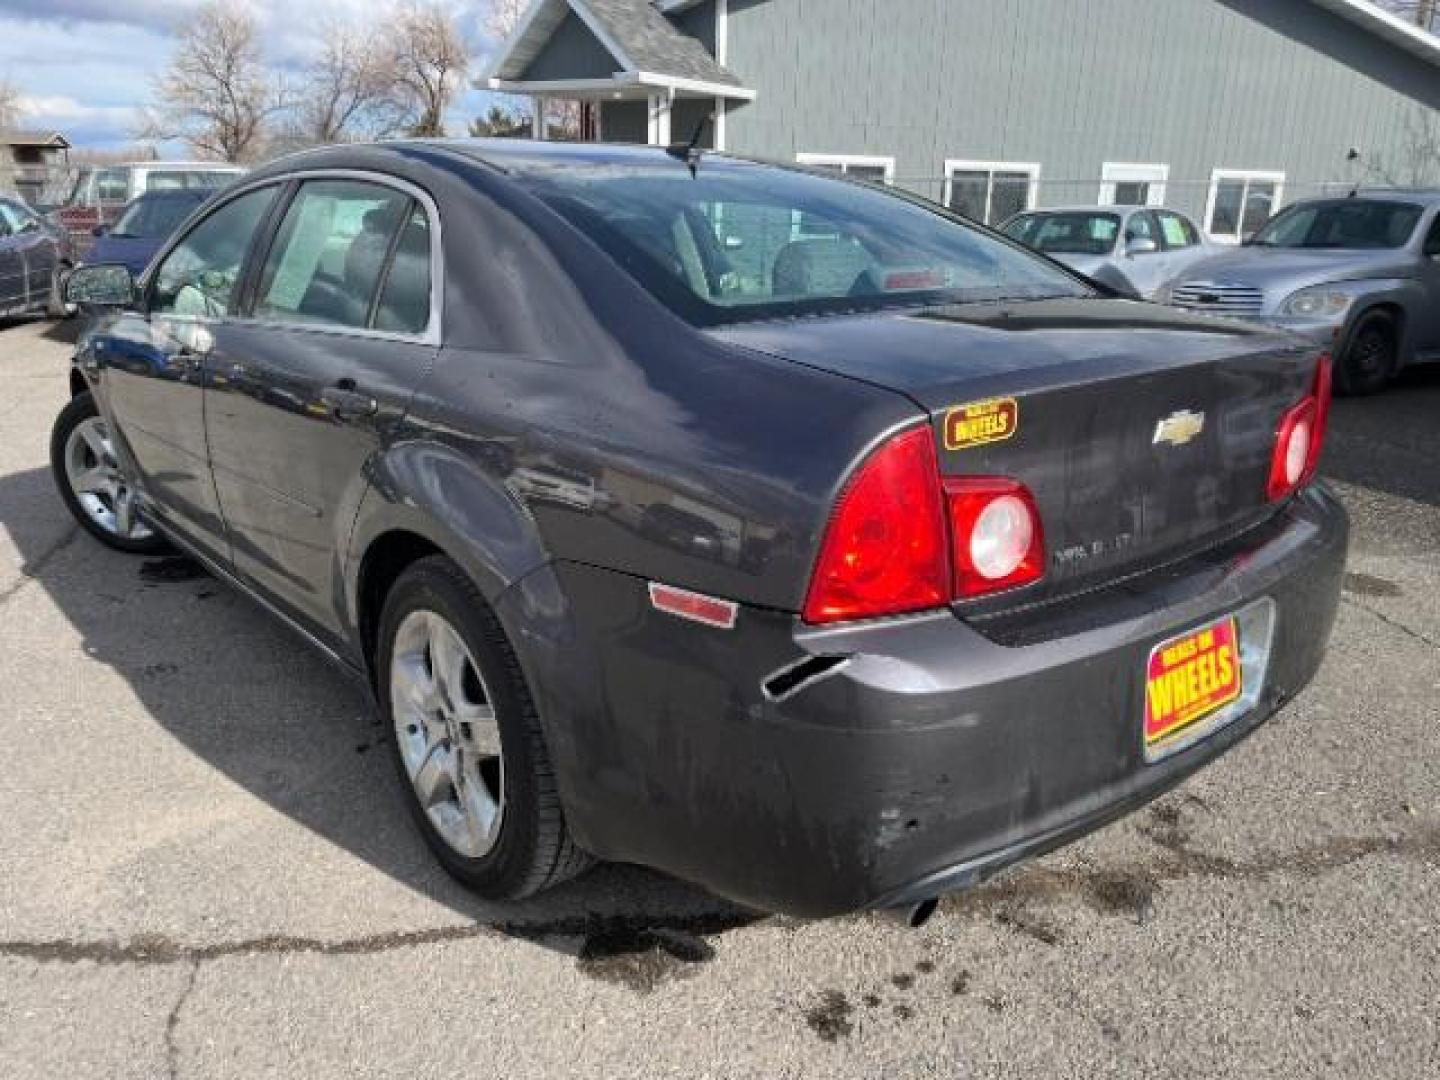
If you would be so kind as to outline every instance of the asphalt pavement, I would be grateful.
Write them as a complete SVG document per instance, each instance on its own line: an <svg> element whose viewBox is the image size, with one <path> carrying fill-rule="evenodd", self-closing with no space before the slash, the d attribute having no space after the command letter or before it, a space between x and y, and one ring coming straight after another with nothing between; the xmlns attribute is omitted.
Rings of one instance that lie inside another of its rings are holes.
<svg viewBox="0 0 1440 1080"><path fill-rule="evenodd" d="M1077 845L945 902L918 932L873 915L814 922L758 916L656 873L611 865L526 905L484 905L439 873L408 822L375 720L357 690L249 603L179 559L140 559L108 552L77 530L53 492L47 461L48 428L66 396L66 332L39 322L0 323L0 984L0 1078L381 1077L1436 1077L1440 1066L1440 370L1416 373L1383 397L1337 402L1324 470L1354 515L1350 570L1330 654L1315 684L1254 737L1163 800Z"/></svg>

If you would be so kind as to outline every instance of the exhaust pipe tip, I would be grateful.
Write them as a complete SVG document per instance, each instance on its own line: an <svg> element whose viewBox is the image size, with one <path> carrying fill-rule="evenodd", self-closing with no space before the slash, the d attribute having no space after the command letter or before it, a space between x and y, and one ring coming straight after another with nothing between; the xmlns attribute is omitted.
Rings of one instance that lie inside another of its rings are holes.
<svg viewBox="0 0 1440 1080"><path fill-rule="evenodd" d="M928 922L938 909L939 899L933 896L920 901L910 909L907 920L907 925L912 929L919 929Z"/></svg>
<svg viewBox="0 0 1440 1080"><path fill-rule="evenodd" d="M925 925L938 909L939 900L938 896L931 896L910 905L882 909L882 913L892 920L899 922L910 929L918 929Z"/></svg>

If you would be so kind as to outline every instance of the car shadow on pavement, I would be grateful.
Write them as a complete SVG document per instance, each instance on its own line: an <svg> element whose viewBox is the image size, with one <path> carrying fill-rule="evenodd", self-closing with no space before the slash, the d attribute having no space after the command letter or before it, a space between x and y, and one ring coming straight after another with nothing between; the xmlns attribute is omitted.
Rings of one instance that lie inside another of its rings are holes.
<svg viewBox="0 0 1440 1080"><path fill-rule="evenodd" d="M599 963L643 959L642 973L711 958L705 937L754 922L760 916L670 877L638 867L600 865L576 880L518 905L486 904L443 874L409 819L389 750L365 691L261 610L183 557L131 557L104 548L74 525L53 489L47 468L0 475L0 529L9 534L22 559L21 579L0 592L0 603L10 603L21 590L41 589L83 640L84 653L121 676L150 719L189 751L266 805L397 881L462 916L471 928L494 929Z"/></svg>
<svg viewBox="0 0 1440 1080"><path fill-rule="evenodd" d="M1321 467L1322 475L1346 483L1440 508L1440 377L1440 364L1410 368L1386 391L1369 397L1335 399Z"/></svg>

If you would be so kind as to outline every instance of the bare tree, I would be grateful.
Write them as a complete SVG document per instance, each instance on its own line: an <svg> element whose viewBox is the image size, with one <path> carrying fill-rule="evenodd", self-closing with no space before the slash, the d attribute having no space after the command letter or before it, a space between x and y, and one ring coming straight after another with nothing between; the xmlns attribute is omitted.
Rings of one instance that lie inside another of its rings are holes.
<svg viewBox="0 0 1440 1080"><path fill-rule="evenodd" d="M152 90L155 101L142 128L142 137L161 139L184 139L201 153L228 161L249 161L260 155L265 144L267 123L284 107L283 89L262 63L256 23L249 9L237 0L212 0L201 7L187 20L178 36L175 52L167 71L155 80Z"/></svg>
<svg viewBox="0 0 1440 1080"><path fill-rule="evenodd" d="M11 129L18 123L20 112L20 96L18 88L6 79L0 78L0 131Z"/></svg>
<svg viewBox="0 0 1440 1080"><path fill-rule="evenodd" d="M394 93L397 81L392 52L378 42L375 34L366 28L336 21L324 28L322 52L306 70L296 105L293 141L310 144L341 142L355 137L382 138L403 128L405 118Z"/></svg>
<svg viewBox="0 0 1440 1080"><path fill-rule="evenodd" d="M445 114L464 84L469 61L467 48L454 18L438 0L410 0L395 10L388 60L394 79L391 96L406 117L409 134L423 137L444 135L445 131Z"/></svg>

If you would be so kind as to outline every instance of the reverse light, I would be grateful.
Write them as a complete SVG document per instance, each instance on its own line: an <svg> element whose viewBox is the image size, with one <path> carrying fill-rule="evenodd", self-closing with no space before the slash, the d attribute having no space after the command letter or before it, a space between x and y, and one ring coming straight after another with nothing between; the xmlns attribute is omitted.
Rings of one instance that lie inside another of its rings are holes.
<svg viewBox="0 0 1440 1080"><path fill-rule="evenodd" d="M931 427L910 428L886 441L860 465L841 494L826 531L803 612L805 621L816 624L901 614L942 607L955 599L967 599L1033 582L1044 574L1044 545L1039 513L1026 486L1006 477L941 478Z"/></svg>
<svg viewBox="0 0 1440 1080"><path fill-rule="evenodd" d="M1039 514L1029 489L1016 481L1002 477L964 477L945 480L944 488L948 501L954 572L954 596L969 598L1034 582L1042 575L1044 566L1044 544Z"/></svg>
<svg viewBox="0 0 1440 1080"><path fill-rule="evenodd" d="M1282 416L1277 432L1267 487L1267 498L1272 502L1286 497L1313 478L1317 469L1329 413L1331 394L1331 361L1329 356L1322 356L1319 360L1309 394Z"/></svg>

